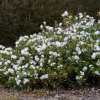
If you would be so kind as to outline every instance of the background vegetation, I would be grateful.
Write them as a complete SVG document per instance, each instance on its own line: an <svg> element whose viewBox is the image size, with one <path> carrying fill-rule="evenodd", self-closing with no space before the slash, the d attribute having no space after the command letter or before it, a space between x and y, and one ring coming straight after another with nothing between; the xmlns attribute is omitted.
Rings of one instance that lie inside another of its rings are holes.
<svg viewBox="0 0 100 100"><path fill-rule="evenodd" d="M45 21L49 24L49 25L54 26L54 21L56 20L59 22L61 22L62 18L61 19L61 14L66 10L70 13L74 15L78 15L79 12L88 12L86 13L96 18L98 17L96 15L97 11L100 11L100 0L46 0L48 1L44 0L0 0L0 44L5 46L7 47L12 46L10 47L14 47L15 42L20 36L34 34L34 33L38 33L40 30L40 26L44 20Z"/></svg>

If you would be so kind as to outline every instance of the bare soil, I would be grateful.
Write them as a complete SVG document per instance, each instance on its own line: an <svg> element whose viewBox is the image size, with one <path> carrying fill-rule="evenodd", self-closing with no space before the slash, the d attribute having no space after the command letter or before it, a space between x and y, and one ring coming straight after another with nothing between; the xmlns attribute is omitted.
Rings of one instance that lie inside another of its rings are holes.
<svg viewBox="0 0 100 100"><path fill-rule="evenodd" d="M72 89L65 89L59 88L55 90L50 91L46 90L38 90L34 89L34 90L29 89L26 91L18 91L11 89L7 89L3 87L0 87L0 100L100 100L100 89L97 87L90 87L86 86L83 86L79 87L75 87Z"/></svg>

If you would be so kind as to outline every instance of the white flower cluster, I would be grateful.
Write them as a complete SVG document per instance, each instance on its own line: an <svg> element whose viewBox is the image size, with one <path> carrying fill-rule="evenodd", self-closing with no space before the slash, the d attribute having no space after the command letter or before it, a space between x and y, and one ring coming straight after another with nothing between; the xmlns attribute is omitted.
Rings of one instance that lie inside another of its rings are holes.
<svg viewBox="0 0 100 100"><path fill-rule="evenodd" d="M76 76L77 81L78 79L82 79L85 74L83 71L80 71L80 75L78 76Z"/></svg>
<svg viewBox="0 0 100 100"><path fill-rule="evenodd" d="M22 55L29 55L28 48L27 46L26 48L22 49L21 52Z"/></svg>
<svg viewBox="0 0 100 100"><path fill-rule="evenodd" d="M40 78L41 80L46 79L48 79L48 74L44 74L46 75L42 75Z"/></svg>
<svg viewBox="0 0 100 100"><path fill-rule="evenodd" d="M79 58L76 54L74 57L76 61L77 63L79 59Z"/></svg>
<svg viewBox="0 0 100 100"><path fill-rule="evenodd" d="M76 75L76 79L82 79L87 71L93 71L96 75L100 75L99 71L95 70L97 71L94 72L95 66L99 69L100 63L100 58L99 60L100 52L100 43L99 38L100 32L98 29L97 31L97 26L98 25L94 24L95 19L94 18L89 16L90 15L85 16L81 13L79 13L79 18L75 16L75 17L70 16L66 10L62 15L63 19L64 17L64 22L65 26L64 28L62 23L58 23L58 27L54 28L49 26L46 26L46 22L42 22L45 24L40 26L42 30L42 32L38 34L34 34L29 36L21 36L18 41L15 42L15 48L13 49L9 47L10 48L5 48L4 46L0 45L0 71L4 74L0 75L1 76L9 76L8 82L10 80L16 81L13 83L19 86L22 84L26 85L28 83L31 77L36 83L36 80L40 79L42 80L47 79L48 81L49 77L49 73L50 75L52 70L54 72L56 71L63 72L63 70L67 72L67 67L72 63L78 67L82 66L81 67L81 71L78 71L81 73L76 73L81 75L77 76ZM97 60L98 61L92 63L96 58ZM91 60L91 63L87 63L88 60Z"/></svg>
<svg viewBox="0 0 100 100"><path fill-rule="evenodd" d="M63 18L64 16L68 16L68 12L66 11L62 14Z"/></svg>

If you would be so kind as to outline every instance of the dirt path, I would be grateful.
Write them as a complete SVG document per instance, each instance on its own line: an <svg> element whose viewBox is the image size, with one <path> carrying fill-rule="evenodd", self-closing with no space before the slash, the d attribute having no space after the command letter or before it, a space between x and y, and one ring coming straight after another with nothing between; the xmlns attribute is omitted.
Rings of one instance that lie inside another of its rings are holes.
<svg viewBox="0 0 100 100"><path fill-rule="evenodd" d="M100 100L100 89L96 88L85 87L81 88L83 87L80 88L78 87L71 90L66 90L62 89L56 90L49 92L51 91L42 90L38 90L28 91L25 93L24 93L21 91L17 92L19 91L16 91L5 89L1 87L0 88L0 100Z"/></svg>

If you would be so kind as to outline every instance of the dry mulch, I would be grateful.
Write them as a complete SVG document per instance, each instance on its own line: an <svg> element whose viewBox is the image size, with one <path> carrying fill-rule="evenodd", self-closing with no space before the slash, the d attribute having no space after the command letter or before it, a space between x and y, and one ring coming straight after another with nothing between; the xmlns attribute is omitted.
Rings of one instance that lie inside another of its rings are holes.
<svg viewBox="0 0 100 100"><path fill-rule="evenodd" d="M29 90L22 92L24 91L16 91L12 89L7 89L3 87L0 87L0 100L100 100L100 89L97 87L90 87L86 86L83 86L79 87L75 87L72 89L65 89L59 88L55 90L50 91L44 90L39 90L33 89L35 90L27 89Z"/></svg>

